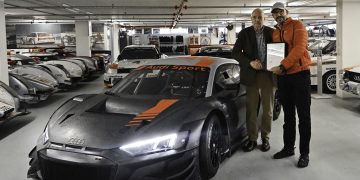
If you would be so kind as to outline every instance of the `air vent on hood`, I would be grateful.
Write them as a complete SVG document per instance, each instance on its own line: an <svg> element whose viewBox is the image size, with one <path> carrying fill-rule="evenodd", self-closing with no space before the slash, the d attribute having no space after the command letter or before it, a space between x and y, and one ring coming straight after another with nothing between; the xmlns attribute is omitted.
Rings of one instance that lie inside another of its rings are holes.
<svg viewBox="0 0 360 180"><path fill-rule="evenodd" d="M75 114L67 114L65 118L61 121L58 123L61 124L67 120L69 118Z"/></svg>

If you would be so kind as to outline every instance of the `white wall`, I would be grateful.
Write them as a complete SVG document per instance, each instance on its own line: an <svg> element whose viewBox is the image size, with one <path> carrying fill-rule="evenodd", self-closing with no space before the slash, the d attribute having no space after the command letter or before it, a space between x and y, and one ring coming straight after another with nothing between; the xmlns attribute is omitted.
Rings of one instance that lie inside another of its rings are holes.
<svg viewBox="0 0 360 180"><path fill-rule="evenodd" d="M359 21L360 13L359 8L360 10L360 1L356 0L337 0L337 30L336 34L337 38L337 95L341 97L348 97L348 95L343 92L339 87L339 70L356 65L360 65L360 58L359 56L360 48L359 44L360 40L360 36L359 32L360 26Z"/></svg>
<svg viewBox="0 0 360 180"><path fill-rule="evenodd" d="M8 79L8 71L7 56L6 52L7 48L6 38L6 28L5 21L4 4L4 0L0 0L0 81L4 82L4 83L8 84L9 80Z"/></svg>

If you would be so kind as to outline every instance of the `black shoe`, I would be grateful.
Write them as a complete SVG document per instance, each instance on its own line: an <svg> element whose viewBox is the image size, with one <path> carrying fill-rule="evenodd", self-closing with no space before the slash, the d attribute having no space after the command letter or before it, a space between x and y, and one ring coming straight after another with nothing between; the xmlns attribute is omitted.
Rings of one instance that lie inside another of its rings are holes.
<svg viewBox="0 0 360 180"><path fill-rule="evenodd" d="M262 144L260 148L261 151L264 152L268 151L270 149L270 145L268 139L264 139L266 138L262 139Z"/></svg>
<svg viewBox="0 0 360 180"><path fill-rule="evenodd" d="M255 141L248 141L246 145L243 147L243 151L245 152L249 152L253 150L257 147L257 142Z"/></svg>
<svg viewBox="0 0 360 180"><path fill-rule="evenodd" d="M288 149L290 148L283 148L282 150L274 154L273 157L275 159L280 159L292 156L296 153L294 153L294 148Z"/></svg>
<svg viewBox="0 0 360 180"><path fill-rule="evenodd" d="M299 168L304 168L308 166L309 162L309 156L307 155L300 155L300 156L297 166Z"/></svg>

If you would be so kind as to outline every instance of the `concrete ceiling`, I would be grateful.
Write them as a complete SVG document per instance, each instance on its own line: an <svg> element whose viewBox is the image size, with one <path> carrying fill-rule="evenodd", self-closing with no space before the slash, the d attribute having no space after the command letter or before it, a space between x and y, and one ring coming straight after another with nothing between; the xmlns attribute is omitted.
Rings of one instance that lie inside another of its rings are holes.
<svg viewBox="0 0 360 180"><path fill-rule="evenodd" d="M332 15L336 12L336 0L222 0L125 0L30 0L5 0L5 15L7 23L27 23L36 21L59 22L74 22L74 20L91 20L97 22L118 22L124 25L129 26L170 27L175 25L183 27L188 26L206 26L211 25L216 26L220 26L227 23L235 23L250 22L250 14L254 8L260 7L264 10L269 21L273 21L270 12L271 7L275 2L280 1L288 4L288 9L291 17L301 19L306 23L329 23L334 22L337 17Z"/></svg>

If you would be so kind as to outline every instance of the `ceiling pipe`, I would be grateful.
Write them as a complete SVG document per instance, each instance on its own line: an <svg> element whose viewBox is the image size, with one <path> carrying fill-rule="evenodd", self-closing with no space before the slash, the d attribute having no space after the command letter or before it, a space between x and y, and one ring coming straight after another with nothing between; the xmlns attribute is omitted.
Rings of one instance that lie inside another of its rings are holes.
<svg viewBox="0 0 360 180"><path fill-rule="evenodd" d="M71 6L72 8L85 9L171 9L175 7L171 6ZM266 6L262 5L258 6L248 6L244 5L246 6L192 6L187 8L192 9L244 9L263 8L270 8L273 6ZM5 9L24 9L28 8L35 9L66 9L66 7L62 6L14 6L12 7L5 7ZM308 5L297 5L295 6L287 6L287 8L327 8L336 7L336 5L316 5L312 6ZM3 4L9 5L11 5L7 3Z"/></svg>

